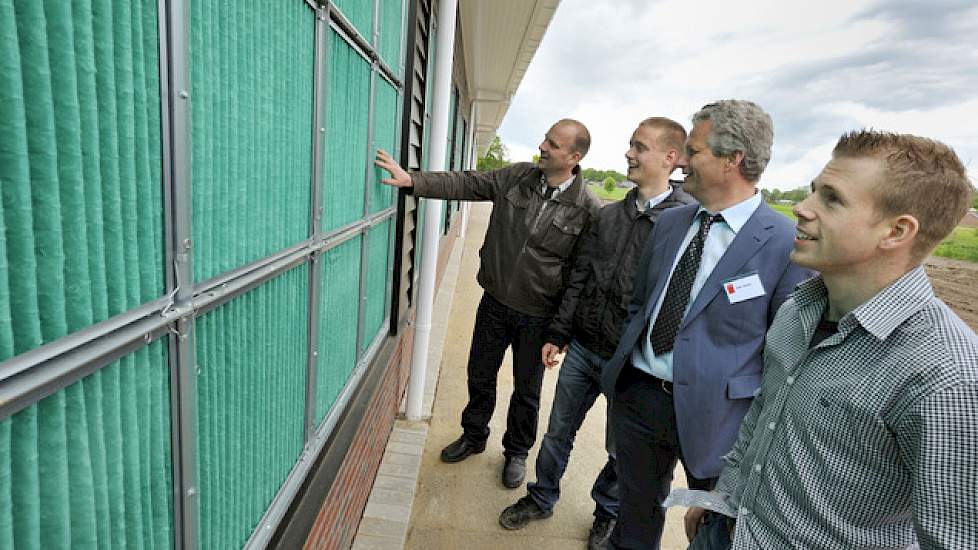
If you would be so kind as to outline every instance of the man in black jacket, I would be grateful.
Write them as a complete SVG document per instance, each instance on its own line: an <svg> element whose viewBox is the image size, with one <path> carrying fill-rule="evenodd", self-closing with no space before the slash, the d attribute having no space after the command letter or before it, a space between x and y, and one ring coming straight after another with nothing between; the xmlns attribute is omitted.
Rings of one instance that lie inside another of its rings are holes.
<svg viewBox="0 0 978 550"><path fill-rule="evenodd" d="M416 196L452 199L493 201L493 210L480 256L481 264L477 279L485 291L477 312L468 364L469 401L462 414L463 435L441 451L443 462L457 462L484 450L489 433L488 425L495 405L497 375L507 346L513 349L514 392L510 400L503 443L506 459L502 474L503 485L511 489L521 485L525 476L525 459L536 438L540 395L544 369L539 358L545 331L561 300L580 238L595 218L601 205L582 181L578 164L590 146L590 134L581 122L563 119L549 129L540 145L539 163L521 163L491 172L405 172L384 150L378 150L376 164L392 174L382 182L406 189Z"/></svg>
<svg viewBox="0 0 978 550"><path fill-rule="evenodd" d="M537 482L528 484L528 495L503 511L499 520L506 529L521 529L531 520L549 517L559 497L559 481L565 470L577 431L600 392L601 366L614 353L633 288L633 273L653 225L660 212L670 207L694 203L693 199L667 178L682 161L686 132L680 124L667 118L654 117L643 120L633 134L626 155L629 180L637 185L623 200L603 208L584 240L559 309L547 333L542 359L547 368L555 366L557 353L568 350L560 371L548 426L536 462ZM602 548L617 517L617 479L610 430L606 430L609 459L593 485L592 496L596 503L595 518L589 539L589 548Z"/></svg>

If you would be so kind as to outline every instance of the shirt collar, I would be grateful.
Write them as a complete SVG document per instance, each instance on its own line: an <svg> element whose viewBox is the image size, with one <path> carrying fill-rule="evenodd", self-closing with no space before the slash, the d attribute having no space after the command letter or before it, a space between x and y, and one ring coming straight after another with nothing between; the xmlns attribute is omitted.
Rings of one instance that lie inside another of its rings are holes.
<svg viewBox="0 0 978 550"><path fill-rule="evenodd" d="M884 340L899 326L911 316L917 312L935 297L931 284L922 266L918 266L898 279L873 297L849 313L869 332L880 340Z"/></svg>
<svg viewBox="0 0 978 550"><path fill-rule="evenodd" d="M636 205L639 211L639 212L646 211L646 212L650 210L667 199L673 191L671 187L664 192L651 198L643 204L640 201L636 193Z"/></svg>
<svg viewBox="0 0 978 550"><path fill-rule="evenodd" d="M561 183L554 192L553 196L555 196L566 190L574 181L576 177L576 174L572 174L569 178ZM547 185L546 177L542 174L540 180L542 185L541 189L541 193L545 193Z"/></svg>
<svg viewBox="0 0 978 550"><path fill-rule="evenodd" d="M911 316L916 313L935 297L931 284L922 266L918 266L904 275L846 315L839 322L840 331L845 332L854 324L858 324L880 341L884 340L898 327ZM818 307L820 312L827 302L827 291L821 276L819 276L799 284L793 296L799 311L812 307Z"/></svg>
<svg viewBox="0 0 978 550"><path fill-rule="evenodd" d="M723 216L723 219L735 234L743 227L754 212L760 205L762 201L762 197L761 193L756 192L753 196L743 201L718 212ZM700 212L705 211L710 212L703 207L701 205L697 212L697 218ZM716 214L711 211L710 214Z"/></svg>

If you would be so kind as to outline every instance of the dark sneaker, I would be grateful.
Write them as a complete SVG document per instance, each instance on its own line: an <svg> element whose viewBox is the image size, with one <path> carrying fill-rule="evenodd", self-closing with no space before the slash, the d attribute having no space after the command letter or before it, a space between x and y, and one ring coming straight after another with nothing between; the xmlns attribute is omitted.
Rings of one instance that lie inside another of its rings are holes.
<svg viewBox="0 0 978 550"><path fill-rule="evenodd" d="M485 444L479 445L474 444L467 440L464 435L444 448L441 453L441 461L448 463L452 463L459 462L471 455L483 452L485 448Z"/></svg>
<svg viewBox="0 0 978 550"><path fill-rule="evenodd" d="M506 459L502 473L502 482L505 487L513 489L519 487L522 483L525 477L526 464L525 463L525 458L519 457L506 457Z"/></svg>
<svg viewBox="0 0 978 550"><path fill-rule="evenodd" d="M608 541L616 523L615 519L596 516L589 534L588 541L588 550L605 550L608 546Z"/></svg>
<svg viewBox="0 0 978 550"><path fill-rule="evenodd" d="M530 496L525 496L512 505L503 510L499 518L500 525L506 529L511 530L523 529L531 520L545 519L552 516L552 510L542 510Z"/></svg>

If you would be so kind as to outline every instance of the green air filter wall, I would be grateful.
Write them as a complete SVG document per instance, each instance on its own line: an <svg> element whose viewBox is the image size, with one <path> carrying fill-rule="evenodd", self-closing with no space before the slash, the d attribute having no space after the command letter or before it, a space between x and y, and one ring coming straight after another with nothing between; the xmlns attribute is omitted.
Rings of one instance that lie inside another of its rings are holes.
<svg viewBox="0 0 978 550"><path fill-rule="evenodd" d="M314 98L314 13L303 1L259 2L246 6L191 0L192 153L194 277L198 282L238 267L305 240L309 235L312 113Z"/></svg>
<svg viewBox="0 0 978 550"><path fill-rule="evenodd" d="M319 354L317 364L316 412L317 426L323 420L348 380L355 366L357 358L356 342L358 321L361 245L362 236L357 236L326 252L322 257L322 267L323 271L319 331Z"/></svg>
<svg viewBox="0 0 978 550"><path fill-rule="evenodd" d="M389 250L391 221L390 220L370 229L367 235L366 298L366 306L364 318L364 335L362 342L364 349L371 343L383 327L383 321L387 313L388 303L388 289L390 278Z"/></svg>
<svg viewBox="0 0 978 550"><path fill-rule="evenodd" d="M399 96L396 89L385 80L379 76L375 79L376 85L376 93L373 137L375 145L388 151L397 159L399 155L399 148L397 132L399 125ZM393 206L394 196L393 187L380 183L382 178L388 177L386 171L372 165L370 170L371 180L370 203L370 212L374 213Z"/></svg>
<svg viewBox="0 0 978 550"><path fill-rule="evenodd" d="M0 549L39 548L55 550L68 548L169 549L173 546L170 394L165 338L139 350L0 422Z"/></svg>
<svg viewBox="0 0 978 550"><path fill-rule="evenodd" d="M200 488L200 539L202 548L240 548L248 539L302 451L306 373L308 268L305 263L206 314L196 321L198 440Z"/></svg>
<svg viewBox="0 0 978 550"><path fill-rule="evenodd" d="M402 62L402 56L401 45L403 5L402 0L380 0L379 27L380 34L378 48L381 59L401 78L400 71L400 66Z"/></svg>
<svg viewBox="0 0 978 550"><path fill-rule="evenodd" d="M155 3L110 2L99 0L70 2L0 0L0 361L163 295L163 254L158 22Z"/></svg>
<svg viewBox="0 0 978 550"><path fill-rule="evenodd" d="M323 232L341 227L362 218L364 210L364 190L368 159L370 80L371 66L335 32L330 32L330 58L328 67L329 83L327 117L325 180L323 184L324 215Z"/></svg>
<svg viewBox="0 0 978 550"><path fill-rule="evenodd" d="M373 28L374 8L375 2L372 0L334 0L333 3L340 11L356 28L359 33L369 42L371 42L373 33Z"/></svg>

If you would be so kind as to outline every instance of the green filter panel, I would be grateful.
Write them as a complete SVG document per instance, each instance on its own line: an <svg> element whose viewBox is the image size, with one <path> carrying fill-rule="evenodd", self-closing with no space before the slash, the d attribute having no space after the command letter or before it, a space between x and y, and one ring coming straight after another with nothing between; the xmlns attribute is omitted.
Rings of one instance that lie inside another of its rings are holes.
<svg viewBox="0 0 978 550"><path fill-rule="evenodd" d="M163 253L158 20L155 4L97 0L70 2L0 0L0 362L163 295Z"/></svg>
<svg viewBox="0 0 978 550"><path fill-rule="evenodd" d="M364 337L361 344L365 350L382 329L387 330L383 322L388 310L388 293L391 265L389 261L390 247L390 229L391 221L389 220L369 230L367 237L366 298L364 321Z"/></svg>
<svg viewBox="0 0 978 550"><path fill-rule="evenodd" d="M361 236L357 236L330 250L322 256L323 271L319 333L319 353L317 365L316 412L317 424L321 423L332 406L340 392L347 383L356 363L357 355L356 343L358 318L361 251Z"/></svg>
<svg viewBox="0 0 978 550"><path fill-rule="evenodd" d="M334 31L330 38L329 83L327 116L325 181L323 185L324 215L323 231L328 231L348 224L362 218L364 211L364 188L367 174L370 88L371 69L369 64Z"/></svg>
<svg viewBox="0 0 978 550"><path fill-rule="evenodd" d="M403 0L380 0L379 25L379 40L378 49L381 59L394 71L398 78L402 77L400 68L402 63L402 28Z"/></svg>
<svg viewBox="0 0 978 550"><path fill-rule="evenodd" d="M340 11L356 28L359 33L365 38L368 43L372 43L375 0L333 0L333 3Z"/></svg>
<svg viewBox="0 0 978 550"><path fill-rule="evenodd" d="M375 145L388 151L397 159L399 155L399 142L397 130L399 126L399 95L396 89L378 75L375 80L376 84L376 96L373 137ZM391 186L381 183L381 179L389 176L385 171L373 165L370 170L371 180L370 203L370 212L374 213L393 206L395 194Z"/></svg>
<svg viewBox="0 0 978 550"><path fill-rule="evenodd" d="M240 548L248 539L302 451L306 371L308 266L304 263L206 314L196 321L197 385L201 549Z"/></svg>
<svg viewBox="0 0 978 550"><path fill-rule="evenodd" d="M191 72L194 277L197 282L238 267L307 239L309 231L312 112L314 100L314 12L303 2L257 2L243 8L237 4L191 0Z"/></svg>
<svg viewBox="0 0 978 550"><path fill-rule="evenodd" d="M173 545L170 398L166 339L161 339L0 421L0 548L51 549L83 548L128 549L170 549Z"/></svg>

